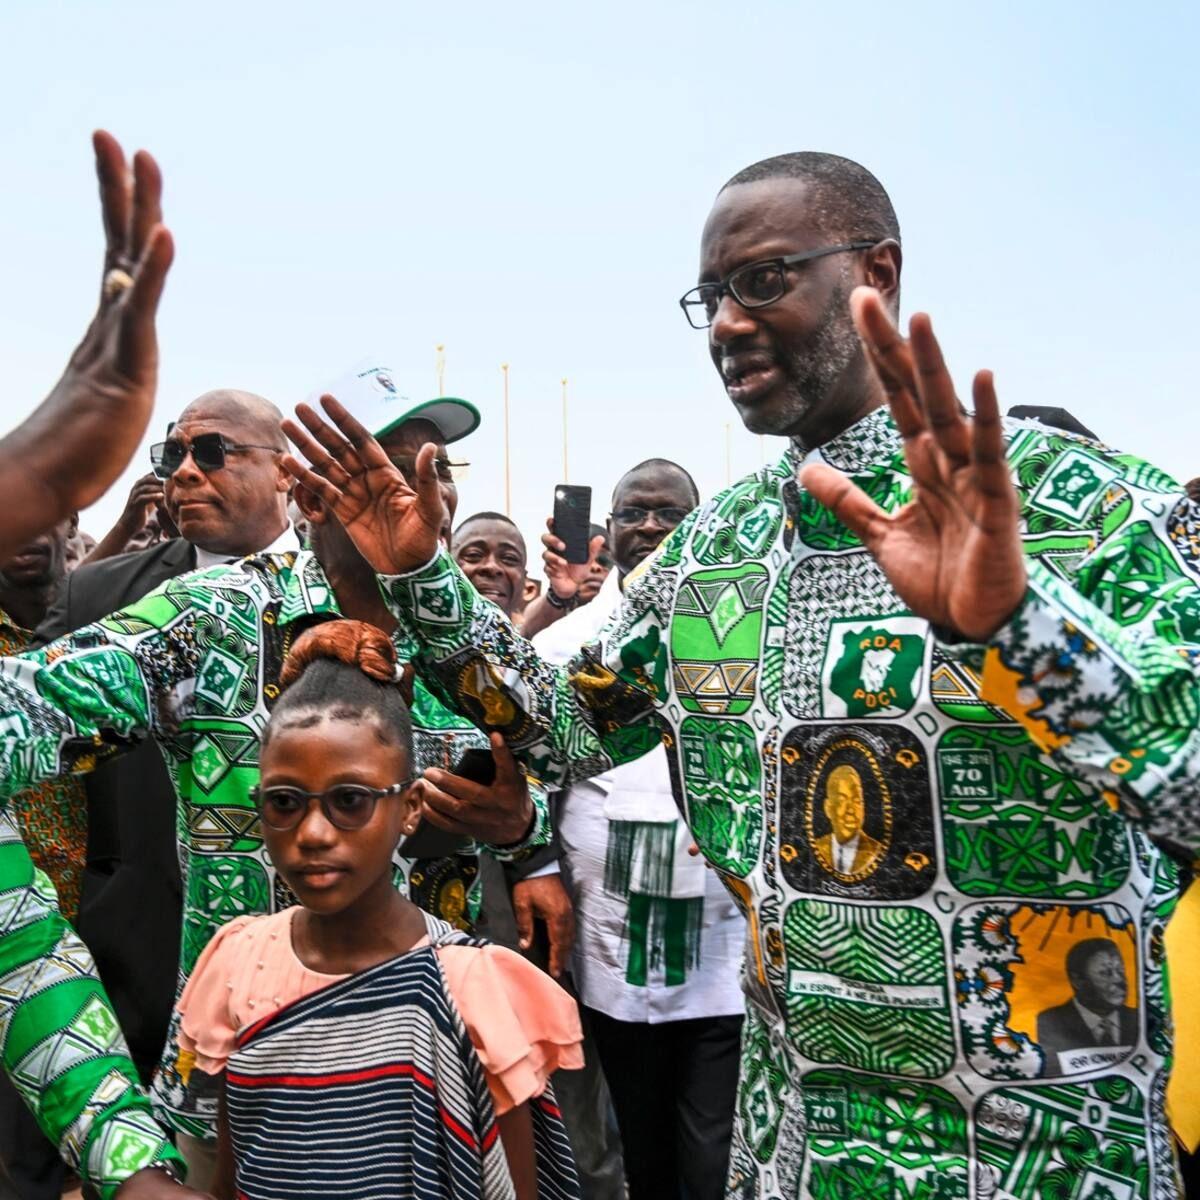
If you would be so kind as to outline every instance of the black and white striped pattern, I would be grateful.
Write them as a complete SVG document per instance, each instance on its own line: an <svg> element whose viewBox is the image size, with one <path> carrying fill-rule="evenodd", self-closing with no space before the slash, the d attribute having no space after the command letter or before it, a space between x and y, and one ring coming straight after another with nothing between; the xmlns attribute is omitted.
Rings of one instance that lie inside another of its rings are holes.
<svg viewBox="0 0 1200 1200"><path fill-rule="evenodd" d="M302 999L244 1031L227 1068L227 1097L237 1169L237 1194L247 1200L297 1200L324 1197L353 1200L509 1200L514 1194L483 1070L448 991L433 946L394 958ZM572 1156L550 1089L532 1103L541 1199L576 1200L579 1194ZM470 943L466 937L431 919L435 944Z"/></svg>

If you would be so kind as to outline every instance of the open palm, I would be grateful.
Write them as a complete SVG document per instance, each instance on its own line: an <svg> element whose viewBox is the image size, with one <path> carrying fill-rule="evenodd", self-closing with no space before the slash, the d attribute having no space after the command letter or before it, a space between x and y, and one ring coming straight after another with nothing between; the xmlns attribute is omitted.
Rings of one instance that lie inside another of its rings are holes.
<svg viewBox="0 0 1200 1200"><path fill-rule="evenodd" d="M970 641L986 641L1008 620L1026 592L1026 573L1019 529L1019 504L1005 458L1003 430L991 372L980 371L973 382L974 418L963 413L928 317L919 313L911 319L909 341L899 336L876 291L859 287L852 297L853 316L870 362L884 388L902 440L914 488L911 502L888 514L837 469L813 463L801 473L801 484L857 535L878 562L900 597L915 614Z"/></svg>
<svg viewBox="0 0 1200 1200"><path fill-rule="evenodd" d="M379 574L401 573L426 563L435 555L446 516L434 465L436 447L431 443L423 446L416 459L416 488L411 487L371 434L334 398L324 395L320 402L336 429L305 403L295 409L303 427L290 419L283 423L284 431L311 465L307 467L294 456L284 456L283 463L296 480L318 496L340 521L362 555Z"/></svg>

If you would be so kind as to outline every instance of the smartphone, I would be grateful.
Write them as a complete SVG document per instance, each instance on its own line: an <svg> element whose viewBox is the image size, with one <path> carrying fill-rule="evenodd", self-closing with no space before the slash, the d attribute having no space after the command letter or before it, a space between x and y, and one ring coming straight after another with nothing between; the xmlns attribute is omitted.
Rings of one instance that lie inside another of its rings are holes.
<svg viewBox="0 0 1200 1200"><path fill-rule="evenodd" d="M450 856L466 845L469 839L440 829L422 818L415 832L399 844L399 854L403 857L413 859L431 859ZM468 779L482 786L490 786L495 780L495 761L490 749L474 748L466 750L453 769L454 774Z"/></svg>
<svg viewBox="0 0 1200 1200"><path fill-rule="evenodd" d="M553 516L554 534L565 543L564 557L568 563L579 564L586 563L589 557L591 488L587 486L560 484L555 489Z"/></svg>
<svg viewBox="0 0 1200 1200"><path fill-rule="evenodd" d="M495 782L496 765L491 749L473 748L465 751L452 772L482 786L490 786Z"/></svg>

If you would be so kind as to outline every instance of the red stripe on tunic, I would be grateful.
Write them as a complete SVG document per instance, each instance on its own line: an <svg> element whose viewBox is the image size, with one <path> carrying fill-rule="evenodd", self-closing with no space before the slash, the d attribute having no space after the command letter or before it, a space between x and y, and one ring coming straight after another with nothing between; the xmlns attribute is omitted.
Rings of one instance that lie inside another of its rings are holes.
<svg viewBox="0 0 1200 1200"><path fill-rule="evenodd" d="M248 1075L227 1071L226 1083L247 1088L266 1087L317 1087L353 1084L386 1077L407 1076L431 1092L436 1093L436 1081L411 1064L397 1063L375 1068L318 1075ZM476 1138L439 1102L439 1113L443 1123L460 1141L473 1150L479 1148ZM482 1150L489 1150L497 1135L497 1126L492 1122L484 1136Z"/></svg>

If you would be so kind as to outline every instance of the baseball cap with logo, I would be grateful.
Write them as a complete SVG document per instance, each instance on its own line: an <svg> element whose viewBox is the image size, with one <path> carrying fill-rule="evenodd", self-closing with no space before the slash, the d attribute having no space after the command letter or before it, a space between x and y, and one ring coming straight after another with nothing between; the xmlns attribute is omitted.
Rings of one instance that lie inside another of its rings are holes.
<svg viewBox="0 0 1200 1200"><path fill-rule="evenodd" d="M332 394L376 437L381 437L405 421L418 418L430 421L439 429L446 444L462 439L479 427L481 417L474 405L460 398L440 397L417 402L402 388L399 376L389 367L378 365L378 360L366 360L314 395L313 404L323 394Z"/></svg>

